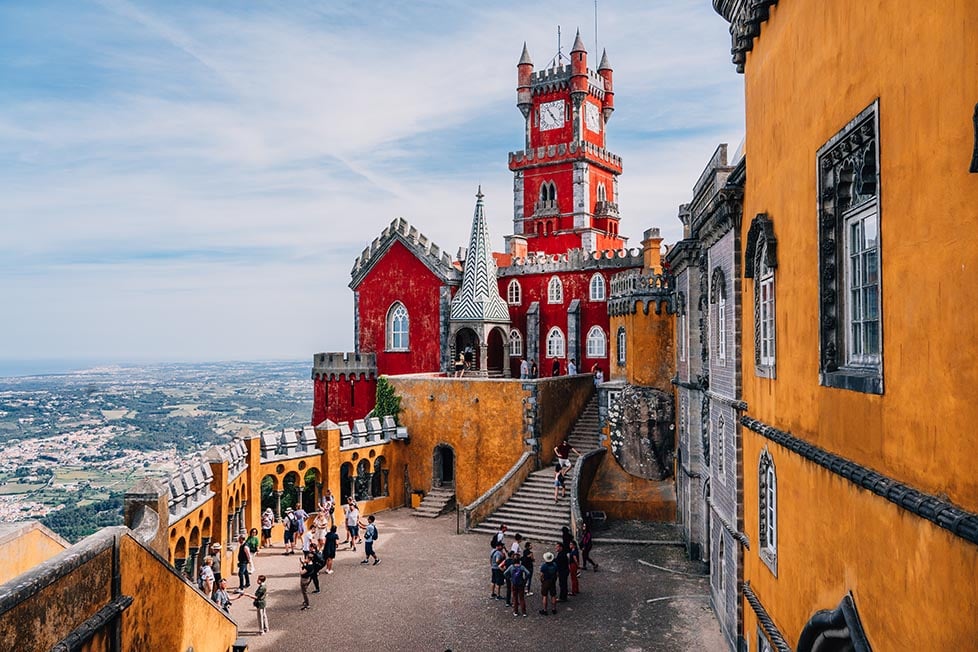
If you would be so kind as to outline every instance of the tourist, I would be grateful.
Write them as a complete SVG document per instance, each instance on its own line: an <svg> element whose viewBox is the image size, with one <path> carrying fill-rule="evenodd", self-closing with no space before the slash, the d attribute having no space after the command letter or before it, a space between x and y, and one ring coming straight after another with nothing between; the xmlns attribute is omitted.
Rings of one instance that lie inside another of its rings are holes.
<svg viewBox="0 0 978 652"><path fill-rule="evenodd" d="M521 534L517 533L514 538L514 542L512 544L510 548L510 552L513 553L522 558L522 542L523 538Z"/></svg>
<svg viewBox="0 0 978 652"><path fill-rule="evenodd" d="M238 536L237 566L239 583L238 590L241 590L250 586L250 568L252 561L252 555L250 547L246 544L246 538L243 534Z"/></svg>
<svg viewBox="0 0 978 652"><path fill-rule="evenodd" d="M568 589L567 582L569 574L569 561L566 548L560 542L556 546L555 564L556 562L559 589L558 602L567 602L568 596Z"/></svg>
<svg viewBox="0 0 978 652"><path fill-rule="evenodd" d="M520 368L520 379L529 379L530 369L529 364L526 358L524 356L521 361Z"/></svg>
<svg viewBox="0 0 978 652"><path fill-rule="evenodd" d="M296 518L298 527L297 534L301 536L306 532L306 522L310 515L299 505L294 509L294 517Z"/></svg>
<svg viewBox="0 0 978 652"><path fill-rule="evenodd" d="M254 595L253 605L257 611L259 630L259 636L269 631L268 621L266 607L267 609L267 587L265 575L259 575L257 579L258 585Z"/></svg>
<svg viewBox="0 0 978 652"><path fill-rule="evenodd" d="M558 461L561 466L569 468L571 464L569 458L570 453L573 452L580 456L580 453L575 448L571 447L566 439L564 439L561 444L558 445L553 449L556 455Z"/></svg>
<svg viewBox="0 0 978 652"><path fill-rule="evenodd" d="M213 563L212 567L215 585L222 578L221 567L222 546L220 542L213 542L210 547L210 553Z"/></svg>
<svg viewBox="0 0 978 652"><path fill-rule="evenodd" d="M347 506L345 519L348 535L348 539L350 543L350 550L356 551L356 546L359 536L359 522L360 514L356 503L351 497Z"/></svg>
<svg viewBox="0 0 978 652"><path fill-rule="evenodd" d="M321 507L320 511L325 513L329 521L329 526L334 525L333 517L335 509L335 500L329 488L325 489L325 494L321 499Z"/></svg>
<svg viewBox="0 0 978 652"><path fill-rule="evenodd" d="M511 577L508 570L513 566L518 558L511 552L505 555L506 556L502 564L503 576L506 588L506 606L512 606L512 588Z"/></svg>
<svg viewBox="0 0 978 652"><path fill-rule="evenodd" d="M230 613L231 600L241 596L231 597L227 589L227 579L222 579L218 584L216 589L212 597L212 601L216 603L219 608L223 609L226 613Z"/></svg>
<svg viewBox="0 0 978 652"><path fill-rule="evenodd" d="M580 552L575 541L571 540L569 543L568 550L569 577L571 582L570 595L575 596L580 592L579 585L579 578L581 573L579 569L580 559Z"/></svg>
<svg viewBox="0 0 978 652"><path fill-rule="evenodd" d="M533 361L530 366L530 379L534 379L538 378L538 369L537 362Z"/></svg>
<svg viewBox="0 0 978 652"><path fill-rule="evenodd" d="M466 364L465 358L463 353L459 353L458 357L454 364L455 378L461 378L464 372Z"/></svg>
<svg viewBox="0 0 978 652"><path fill-rule="evenodd" d="M495 549L497 544L504 545L505 547L505 534L509 528L504 524L500 524L498 531L494 534L490 544L491 549Z"/></svg>
<svg viewBox="0 0 978 652"><path fill-rule="evenodd" d="M551 552L545 552L543 558L544 562L541 566L540 571L541 595L542 599L542 608L539 613L546 616L548 612L548 597L552 615L557 613L556 604L556 581L558 572L556 564L554 562L554 554Z"/></svg>
<svg viewBox="0 0 978 652"><path fill-rule="evenodd" d="M491 599L502 599L502 595L500 594L501 588L504 583L503 570L502 566L504 565L506 559L506 555L503 549L504 545L502 541L497 541L490 556L491 578Z"/></svg>
<svg viewBox="0 0 978 652"><path fill-rule="evenodd" d="M300 589L303 600L303 604L300 610L307 610L310 606L308 592L309 585L312 581L313 576L318 572L315 567L315 564L310 554L306 553L303 557L300 566Z"/></svg>
<svg viewBox="0 0 978 652"><path fill-rule="evenodd" d="M569 550L569 543L573 540L573 536L570 530L569 526L562 526L561 531L561 542L563 546L565 551Z"/></svg>
<svg viewBox="0 0 978 652"><path fill-rule="evenodd" d="M374 543L377 539L379 534L378 528L375 524L375 516L371 514L368 516L363 538L365 547L365 559L361 561L361 564L368 564L372 556L374 560L372 565L378 565L381 561L374 552Z"/></svg>
<svg viewBox="0 0 978 652"><path fill-rule="evenodd" d="M596 387L604 382L604 375L602 370L599 364L595 363L593 366L591 371L594 376L594 383Z"/></svg>
<svg viewBox="0 0 978 652"><path fill-rule="evenodd" d="M550 376L555 377L560 375L560 363L558 359L554 359L552 365L552 372Z"/></svg>
<svg viewBox="0 0 978 652"><path fill-rule="evenodd" d="M209 598L213 595L215 583L215 575L213 571L213 557L209 556L204 559L203 565L200 570L198 585L205 595Z"/></svg>
<svg viewBox="0 0 978 652"><path fill-rule="evenodd" d="M558 490L561 498L563 498L565 494L565 473L567 469L558 463L555 467L554 486L554 503L558 503Z"/></svg>
<svg viewBox="0 0 978 652"><path fill-rule="evenodd" d="M249 532L249 536L246 540L246 544L250 548L252 555L252 563L253 563L255 554L256 554L260 546L260 541L258 535L258 528L251 528Z"/></svg>
<svg viewBox="0 0 978 652"><path fill-rule="evenodd" d="M313 542L315 535L315 530L313 527L309 527L301 536L301 546L303 554L309 552L311 548L310 547Z"/></svg>
<svg viewBox="0 0 978 652"><path fill-rule="evenodd" d="M576 375L577 371L576 360L573 358L571 358L567 366L568 371L568 375Z"/></svg>
<svg viewBox="0 0 978 652"><path fill-rule="evenodd" d="M324 549L325 541L325 537L328 530L329 520L327 513L321 504L321 506L314 519L312 528L313 532L312 540L316 542L320 550Z"/></svg>
<svg viewBox="0 0 978 652"><path fill-rule="evenodd" d="M590 555L593 547L593 541L591 529L589 524L585 522L582 527L581 543L582 563L582 569L587 570L589 563L593 565L593 569L596 573L598 569L598 564L592 560Z"/></svg>
<svg viewBox="0 0 978 652"><path fill-rule="evenodd" d="M295 517L293 508L287 508L286 512L286 516L283 521L284 531L284 543L285 551L282 555L290 555L295 553L295 537L298 531L298 519Z"/></svg>
<svg viewBox="0 0 978 652"><path fill-rule="evenodd" d="M512 553L513 563L505 572L508 584L511 586L511 599L513 610L513 616L519 616L521 609L523 617L527 616L525 591L527 582L527 572L522 565L521 558Z"/></svg>
<svg viewBox="0 0 978 652"><path fill-rule="evenodd" d="M316 570L311 576L311 580L315 588L314 589L313 593L320 593L320 585L318 575L325 565L325 557L318 547L316 543L311 543L309 552Z"/></svg>
<svg viewBox="0 0 978 652"><path fill-rule="evenodd" d="M333 561L336 555L339 537L337 533L337 527L333 525L329 528L329 533L326 535L325 540L324 554L326 565L326 574L333 574Z"/></svg>
<svg viewBox="0 0 978 652"><path fill-rule="evenodd" d="M261 519L261 527L262 539L261 546L264 548L269 548L273 547L272 540L272 530L274 523L274 514L271 508L266 508L262 514Z"/></svg>
<svg viewBox="0 0 978 652"><path fill-rule="evenodd" d="M522 565L527 572L526 585L526 596L532 596L533 594L531 589L535 559L531 542L527 542L524 546L521 561Z"/></svg>

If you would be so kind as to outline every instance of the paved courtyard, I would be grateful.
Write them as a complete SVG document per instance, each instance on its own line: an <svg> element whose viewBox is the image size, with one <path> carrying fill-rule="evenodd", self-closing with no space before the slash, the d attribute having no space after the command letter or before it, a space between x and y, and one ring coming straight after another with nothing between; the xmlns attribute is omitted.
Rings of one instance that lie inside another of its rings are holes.
<svg viewBox="0 0 978 652"><path fill-rule="evenodd" d="M269 634L257 636L255 611L247 597L234 602L232 614L252 650L296 651L357 649L429 651L508 650L518 648L549 650L616 650L660 652L719 651L727 649L708 603L709 581L699 566L686 561L682 549L674 545L596 544L593 556L600 565L599 571L582 573L581 593L560 606L557 616L539 616L538 577L533 580L534 595L528 599L529 618L514 618L503 601L489 600L489 538L485 535L457 535L454 514L432 520L413 517L407 508L377 514L380 537L376 547L381 565L360 565L363 550L338 552L333 575L320 574L322 593L311 595L311 609L301 612L298 573L300 555L282 556L280 541L275 549L259 551L257 570L269 577ZM597 532L599 537L639 540L663 538L661 528L651 534L616 528L611 532ZM537 569L547 547L535 542Z"/></svg>

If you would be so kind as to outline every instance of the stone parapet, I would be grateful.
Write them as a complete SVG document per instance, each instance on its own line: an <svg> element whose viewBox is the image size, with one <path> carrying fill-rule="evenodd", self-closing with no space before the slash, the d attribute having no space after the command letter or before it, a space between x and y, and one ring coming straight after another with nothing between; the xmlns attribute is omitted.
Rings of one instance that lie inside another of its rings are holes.
<svg viewBox="0 0 978 652"><path fill-rule="evenodd" d="M510 266L497 268L497 277L507 277L519 275L542 273L571 272L604 269L623 269L641 267L644 261L642 248L628 248L630 249L609 250L590 252L583 249L573 249L563 254L530 254L524 258L512 258Z"/></svg>
<svg viewBox="0 0 978 652"><path fill-rule="evenodd" d="M260 436L260 458L262 462L290 459L322 454L322 450L319 449L315 430L310 424L299 429L293 428L286 428L279 432L263 432Z"/></svg>
<svg viewBox="0 0 978 652"><path fill-rule="evenodd" d="M187 462L165 480L166 485L169 490L168 511L168 525L176 522L209 500L215 495L210 486L214 476L213 472L209 464L199 458Z"/></svg>
<svg viewBox="0 0 978 652"><path fill-rule="evenodd" d="M313 358L312 379L317 380L330 380L343 377L377 376L376 353L336 352L316 353Z"/></svg>
<svg viewBox="0 0 978 652"><path fill-rule="evenodd" d="M656 313L660 314L664 306L669 314L675 313L675 303L673 289L673 280L670 274L658 274L645 270L633 269L616 274L611 278L608 308L610 315L634 314L639 303L643 304L646 315L650 305L654 305Z"/></svg>
<svg viewBox="0 0 978 652"><path fill-rule="evenodd" d="M555 163L568 161L587 160L593 163L603 164L607 169L620 174L622 170L622 162L620 157L603 148L586 141L573 141L568 144L562 143L555 145L543 146L509 153L509 168L513 171L529 167L536 167L543 163Z"/></svg>
<svg viewBox="0 0 978 652"><path fill-rule="evenodd" d="M460 283L461 275L451 256L402 218L397 218L391 222L371 244L365 248L354 264L351 274L352 278L350 287L355 288L362 280L374 264L395 240L399 241L416 255L428 267L446 282Z"/></svg>

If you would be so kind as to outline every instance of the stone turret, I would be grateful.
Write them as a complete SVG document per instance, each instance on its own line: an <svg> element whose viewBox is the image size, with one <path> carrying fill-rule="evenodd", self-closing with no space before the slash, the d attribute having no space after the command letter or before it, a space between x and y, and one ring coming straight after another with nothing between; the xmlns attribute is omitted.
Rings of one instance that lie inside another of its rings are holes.
<svg viewBox="0 0 978 652"><path fill-rule="evenodd" d="M614 109L613 71L608 60L607 53L605 49L602 53L602 57L598 68L598 72L604 82L604 91L603 108L602 110L605 123L608 122Z"/></svg>
<svg viewBox="0 0 978 652"><path fill-rule="evenodd" d="M529 116L530 111L532 107L532 101L531 88L530 84L534 66L529 54L526 43L524 42L521 57L517 66L518 70L517 105L525 119Z"/></svg>

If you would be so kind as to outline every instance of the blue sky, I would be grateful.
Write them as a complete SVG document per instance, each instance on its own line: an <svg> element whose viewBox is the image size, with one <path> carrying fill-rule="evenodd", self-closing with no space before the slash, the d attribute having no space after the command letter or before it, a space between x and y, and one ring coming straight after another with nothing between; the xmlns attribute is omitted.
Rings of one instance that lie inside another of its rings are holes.
<svg viewBox="0 0 978 652"><path fill-rule="evenodd" d="M515 105L516 63L525 40L538 69L555 55L559 23L566 53L578 26L595 66L594 4L589 2L249 2L75 0L0 3L0 217L0 359L140 361L307 358L317 351L352 350L352 299L348 285L354 257L393 219L402 216L450 253L466 242L477 184L484 188L489 225L498 249L512 229L512 179L506 153L522 148L522 117ZM623 158L620 200L623 233L637 246L644 229L658 225L669 243L682 236L677 213L718 142L736 148L743 135L743 82L730 63L728 27L706 0L600 2L598 43L615 69L616 111L608 126L608 147Z"/></svg>

